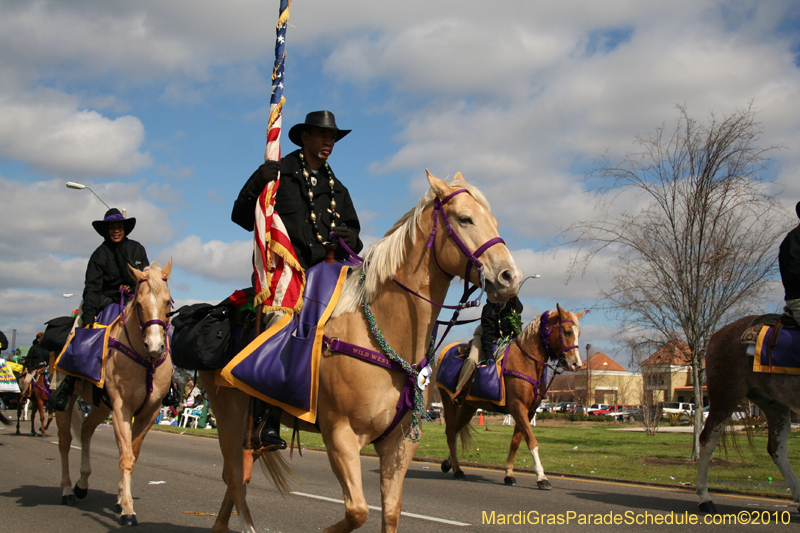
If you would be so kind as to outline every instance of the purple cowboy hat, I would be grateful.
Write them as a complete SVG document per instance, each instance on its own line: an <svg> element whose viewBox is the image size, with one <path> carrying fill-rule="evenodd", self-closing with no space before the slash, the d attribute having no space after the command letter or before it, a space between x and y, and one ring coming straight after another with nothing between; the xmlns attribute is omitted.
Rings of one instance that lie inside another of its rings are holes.
<svg viewBox="0 0 800 533"><path fill-rule="evenodd" d="M312 128L320 128L335 131L337 135L336 140L337 142L353 130L341 130L336 126L334 114L329 111L316 111L307 114L305 123L297 124L291 128L288 135L290 140L295 144L301 147L303 146L301 135L301 131L306 131Z"/></svg>
<svg viewBox="0 0 800 533"><path fill-rule="evenodd" d="M95 230L104 238L109 238L109 232L108 227L111 222L122 222L124 230L125 236L127 236L131 233L135 226L136 222L136 218L124 218L120 211L115 208L110 208L105 214L103 220L93 221L92 224Z"/></svg>

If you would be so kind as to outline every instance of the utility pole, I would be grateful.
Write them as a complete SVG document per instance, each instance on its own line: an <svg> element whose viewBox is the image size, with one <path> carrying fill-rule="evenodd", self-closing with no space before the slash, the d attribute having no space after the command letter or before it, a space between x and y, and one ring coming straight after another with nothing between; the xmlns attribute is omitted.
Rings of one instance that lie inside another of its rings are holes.
<svg viewBox="0 0 800 533"><path fill-rule="evenodd" d="M592 345L587 343L586 346L586 362L587 368L586 391L586 408L590 407L594 402L592 402L591 390L591 369L589 359L589 351Z"/></svg>
<svg viewBox="0 0 800 533"><path fill-rule="evenodd" d="M16 329L12 329L12 342L11 346L12 354L15 353L16 349Z"/></svg>

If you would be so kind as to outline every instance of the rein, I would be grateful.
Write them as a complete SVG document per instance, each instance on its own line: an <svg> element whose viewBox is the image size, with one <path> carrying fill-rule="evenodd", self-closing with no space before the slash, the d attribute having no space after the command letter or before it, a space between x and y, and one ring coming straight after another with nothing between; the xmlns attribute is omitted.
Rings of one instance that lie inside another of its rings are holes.
<svg viewBox="0 0 800 533"><path fill-rule="evenodd" d="M147 402L154 389L153 382L155 370L165 362L169 352L168 342L162 356L155 362L148 361L132 347L133 343L130 337L125 319L125 313L124 298L126 294L134 297L133 305L136 305L135 295L128 294L122 286L120 289L121 301L120 303L122 310L120 314L123 330L126 338L130 346L124 344L117 339L109 336L108 345L126 356L141 366L145 368L146 374L146 394L142 403L132 415L137 416ZM155 325L163 327L165 339L167 335L170 319L165 322L158 319L154 319L143 323L141 322L140 309L136 310L139 321L139 330L143 337L145 328ZM149 281L148 279L141 279L139 284ZM170 308L174 304L170 299Z"/></svg>
<svg viewBox="0 0 800 533"><path fill-rule="evenodd" d="M412 365L406 361L390 347L379 329L369 304L363 298L362 306L370 328L376 340L386 355L368 349L325 336L323 338L329 349L347 355L393 370L406 372L407 378L398 401L396 415L385 431L374 442L379 442L391 433L409 410L413 412L410 435L412 442L417 442L420 437L420 420L425 414L422 393L429 383L432 372L430 363L436 350L441 344L453 325L475 321L458 321L458 316L463 309L479 306L485 287L483 265L478 258L493 245L504 243L503 239L499 237L492 238L472 253L453 229L443 207L449 200L461 193L469 192L465 189L459 189L441 200L434 198L433 225L426 248L432 249L433 256L439 269L449 275L441 266L436 255L435 241L440 213L449 235L468 260L464 277L464 290L458 305L452 306L440 304L427 298L393 278L392 281L411 294L433 305L443 309L454 309L454 314L449 322L436 321L431 336L427 353L419 363ZM467 301L478 286L470 287L469 274L474 266L479 274L481 293L477 300ZM359 263L364 263L340 238L339 242L350 255L351 259ZM436 342L439 324L447 324L447 328L437 346ZM362 270L361 284L366 276Z"/></svg>

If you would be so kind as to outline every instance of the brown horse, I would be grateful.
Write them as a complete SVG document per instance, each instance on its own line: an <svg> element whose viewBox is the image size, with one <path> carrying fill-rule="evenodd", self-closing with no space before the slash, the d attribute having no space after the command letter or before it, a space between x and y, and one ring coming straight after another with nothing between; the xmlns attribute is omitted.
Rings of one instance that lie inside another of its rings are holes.
<svg viewBox="0 0 800 533"><path fill-rule="evenodd" d="M32 407L31 422L31 434L37 435L34 425L37 411L39 414L41 436L46 436L46 432L54 417L52 408L49 406L47 400L49 396L49 385L46 380L44 367L40 367L21 376L19 380L19 384L21 392L17 400L17 420L16 435L21 434L20 429L20 417L22 413L27 407L27 403L31 402ZM45 425L45 411L47 414L47 421Z"/></svg>
<svg viewBox="0 0 800 533"><path fill-rule="evenodd" d="M800 376L789 374L753 372L753 357L746 354L747 346L740 342L742 335L755 316L748 316L727 325L715 333L709 342L706 357L706 373L709 403L709 414L699 439L700 447L696 491L700 498L700 510L707 513L717 513L716 507L708 494L708 474L709 462L718 441L725 429L727 421L745 398L755 403L766 414L768 425L768 440L767 449L791 490L795 504L800 504L800 483L788 459L787 438L791 430L791 409L800 410Z"/></svg>
<svg viewBox="0 0 800 533"><path fill-rule="evenodd" d="M455 405L448 392L440 387L444 416L446 424L446 435L450 454L440 467L445 474L452 467L455 479L464 480L465 476L458 462L456 440L460 435L463 448L471 441L469 424L477 409L509 414L514 418L515 426L506 465L505 485L516 485L513 470L514 459L522 437L524 437L534 462L538 488L548 490L551 486L545 475L538 453L538 443L530 427L530 421L549 384L543 379L547 367L551 378L557 366L572 372L581 366L581 359L578 347L580 333L579 320L586 312L576 313L565 311L557 304L556 310L546 312L532 320L508 348L504 379L506 399L504 407L488 401L467 400L460 406Z"/></svg>
<svg viewBox="0 0 800 533"><path fill-rule="evenodd" d="M158 414L162 400L170 386L173 369L169 352L166 348L167 315L172 303L167 281L170 275L172 263L171 259L163 269L155 262L142 271L128 266L130 273L138 282L135 297L125 308L121 316L110 325L108 354L105 364L105 387L110 401L111 409L104 404L95 406L83 422L81 433L81 459L80 476L73 489L70 480L68 456L72 439L70 432L70 419L78 396L93 404L93 384L85 380L79 380L65 412L58 412L56 416L62 469L62 504L75 504L75 498L84 499L88 492L88 479L91 474L90 455L91 438L97 426L112 412L112 422L120 454L119 466L121 471L117 507L122 525L137 525L130 486L131 474L140 452L143 440Z"/></svg>
<svg viewBox="0 0 800 533"><path fill-rule="evenodd" d="M476 285L484 281L487 294L491 301L503 301L517 294L521 275L507 248L498 237L497 224L483 195L473 186L465 182L459 172L449 184L427 173L431 189L385 236L366 251L363 265L355 268L345 283L341 297L324 331L324 335L378 352L384 352L369 328L363 309L369 305L385 342L409 364L417 364L426 357L439 308L409 292L393 279L438 305L443 302L452 279L457 276L466 277ZM319 371L319 395L317 418L332 468L344 490L345 518L325 529L327 533L349 532L365 524L369 512L361 484L360 452L366 445L379 439L390 427L397 413L398 401L410 374L390 370L335 351L325 345ZM201 375L217 419L224 462L223 475L227 489L213 532L226 532L233 504L237 509L245 533L256 531L246 503L242 469L242 454L248 399L240 390L215 385L213 373L204 371ZM396 427L374 446L381 460L382 532L395 532L400 518L403 478L419 444L407 438L412 421L411 413L407 413ZM273 468L281 456L275 451L261 455ZM481 268L467 268L470 263L464 249L473 257L480 255ZM446 225L453 229L451 233L444 231ZM441 229L434 234L434 223Z"/></svg>

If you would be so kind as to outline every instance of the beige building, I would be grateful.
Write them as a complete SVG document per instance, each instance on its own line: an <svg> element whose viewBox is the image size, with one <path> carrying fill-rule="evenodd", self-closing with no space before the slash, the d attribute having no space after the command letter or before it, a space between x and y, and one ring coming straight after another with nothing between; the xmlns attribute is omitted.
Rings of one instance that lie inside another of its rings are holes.
<svg viewBox="0 0 800 533"><path fill-rule="evenodd" d="M669 342L641 363L645 394L652 394L653 404L660 401L681 402L694 402L694 393L691 367L688 362L690 360L691 352L685 342L680 340ZM707 387L704 383L703 388L704 404L707 404Z"/></svg>
<svg viewBox="0 0 800 533"><path fill-rule="evenodd" d="M638 373L628 371L602 352L597 352L585 361L580 369L574 372L566 372L555 378L547 396L551 402L572 401L581 403L587 406L597 403L632 405L640 405L642 385L642 376Z"/></svg>

